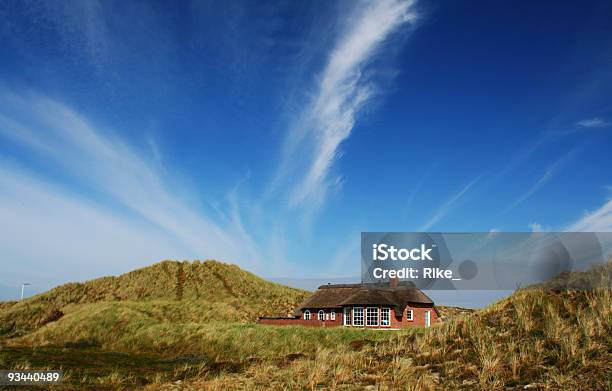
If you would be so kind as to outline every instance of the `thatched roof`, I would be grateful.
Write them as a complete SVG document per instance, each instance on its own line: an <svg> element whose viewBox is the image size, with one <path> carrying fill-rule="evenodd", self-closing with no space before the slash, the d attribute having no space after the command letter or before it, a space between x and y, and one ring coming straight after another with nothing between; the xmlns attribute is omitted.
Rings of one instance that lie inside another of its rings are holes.
<svg viewBox="0 0 612 391"><path fill-rule="evenodd" d="M401 311L410 303L424 304L433 305L433 301L410 282L400 282L394 288L387 284L339 284L333 285L329 284L320 286L315 293L300 304L296 309L295 314L299 315L301 311L307 308L316 309L328 308L340 309L344 306L364 305L378 305L389 306Z"/></svg>
<svg viewBox="0 0 612 391"><path fill-rule="evenodd" d="M386 291L382 291L370 289L359 289L354 293L346 299L339 304L342 306L369 305L384 305L397 306L397 300L394 296L393 292Z"/></svg>

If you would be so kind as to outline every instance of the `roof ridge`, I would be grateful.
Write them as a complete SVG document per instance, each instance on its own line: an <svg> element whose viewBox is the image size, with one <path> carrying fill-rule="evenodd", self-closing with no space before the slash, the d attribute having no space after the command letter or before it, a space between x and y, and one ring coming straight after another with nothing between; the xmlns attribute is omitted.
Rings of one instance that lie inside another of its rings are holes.
<svg viewBox="0 0 612 391"><path fill-rule="evenodd" d="M395 290L399 288L411 288L418 289L412 281L399 281L396 288L391 288L388 282L360 283L352 283L334 284L329 283L327 284L321 285L316 289L351 288L363 288L386 289Z"/></svg>
<svg viewBox="0 0 612 391"><path fill-rule="evenodd" d="M406 283L391 289L388 285L377 283L379 284L334 284L324 285L313 293L313 295L305 299L297 308L297 310L307 308L315 309L318 308L340 308L351 300L355 304L377 304L392 305L401 308L405 307L407 303L420 303L433 305L433 301L413 284Z"/></svg>

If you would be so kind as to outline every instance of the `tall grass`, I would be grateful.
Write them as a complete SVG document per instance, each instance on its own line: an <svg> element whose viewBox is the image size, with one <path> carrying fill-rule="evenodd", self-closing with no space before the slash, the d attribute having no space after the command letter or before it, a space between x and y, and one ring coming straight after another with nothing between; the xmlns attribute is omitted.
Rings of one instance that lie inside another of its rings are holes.
<svg viewBox="0 0 612 391"><path fill-rule="evenodd" d="M112 367L103 373L85 373L87 383L105 385L120 389L130 389L136 384L150 390L175 389L180 379L180 389L208 390L255 389L275 390L296 389L327 389L342 390L365 389L419 390L438 389L558 389L603 390L612 388L612 294L609 286L612 264L592 271L604 287L576 290L561 290L556 286L543 285L519 291L484 310L468 313L428 329L412 329L393 332L337 328L274 327L249 323L259 311L273 309L283 289L269 295L259 289L275 287L267 285L251 288L223 272L223 267L213 263L209 271L183 264L184 280L176 264L156 265L155 272L181 284L181 294L160 292L156 287L148 287L146 297L137 300L125 298L99 301L64 301L61 317L5 341L9 348L18 350L20 346L34 346L52 351L58 346L61 352L82 352L87 356L112 351L123 352L130 357L163 357L164 362L144 361L136 368L128 370ZM18 360L3 355L0 348L0 361L10 366L37 367L31 356L25 356ZM209 288L192 283L205 275L218 290L213 301L206 299L204 293ZM138 291L132 276L121 284L117 291ZM45 311L42 301L31 301L29 311ZM134 374L144 366L152 369L141 375ZM294 299L300 298L300 291L289 291ZM26 304L17 303L8 308L8 312ZM111 292L98 287L98 292Z"/></svg>
<svg viewBox="0 0 612 391"><path fill-rule="evenodd" d="M303 357L286 366L275 367L267 361L248 366L244 371L237 373L225 373L184 384L187 389L360 389L370 387L377 389L478 389L485 390L508 389L576 389L603 390L612 388L612 300L610 288L605 284L603 288L561 291L544 286L520 291L508 298L484 310L432 328L424 332L402 332L386 335L386 339L367 345L361 350L351 349L345 345L335 346L322 343L313 355ZM609 271L609 266L595 272Z"/></svg>
<svg viewBox="0 0 612 391"><path fill-rule="evenodd" d="M425 332L402 332L391 334L380 333L385 338L358 351L343 344L337 345L323 343L311 354L294 361L288 366L274 367L269 360L249 366L242 372L223 374L190 382L192 389L357 389L375 386L379 389L471 389L492 390L512 388L610 390L612 365L612 303L610 290L574 291L555 293L540 289L520 292L486 310L450 323L434 327ZM521 323L517 322L519 315L527 318Z"/></svg>
<svg viewBox="0 0 612 391"><path fill-rule="evenodd" d="M214 261L192 262L163 261L148 267L136 270L117 277L105 277L81 283L69 283L22 301L3 304L0 308L0 337L12 337L27 334L61 318L65 314L75 311L75 305L99 303L146 303L139 307L135 304L125 304L125 311L140 312L152 311L159 316L161 312L173 314L176 321L187 321L191 318L198 320L215 318L219 320L231 320L240 322L255 321L258 316L267 315L285 316L300 302L308 296L309 292L266 281L235 266ZM85 312L97 311L108 312L108 305L103 304L101 308L83 307Z"/></svg>

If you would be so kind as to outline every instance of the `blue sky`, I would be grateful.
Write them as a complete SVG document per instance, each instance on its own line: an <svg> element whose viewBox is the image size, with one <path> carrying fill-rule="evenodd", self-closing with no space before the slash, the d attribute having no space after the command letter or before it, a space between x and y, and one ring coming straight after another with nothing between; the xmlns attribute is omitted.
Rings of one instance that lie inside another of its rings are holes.
<svg viewBox="0 0 612 391"><path fill-rule="evenodd" d="M0 286L10 287L27 280L40 289L64 282L124 272L163 259L220 259L269 277L342 277L358 275L360 231L447 231L612 230L612 28L612 4L606 1L527 3L388 0L384 1L246 2L143 2L83 1L53 2L7 1L0 4L0 256L2 267Z"/></svg>

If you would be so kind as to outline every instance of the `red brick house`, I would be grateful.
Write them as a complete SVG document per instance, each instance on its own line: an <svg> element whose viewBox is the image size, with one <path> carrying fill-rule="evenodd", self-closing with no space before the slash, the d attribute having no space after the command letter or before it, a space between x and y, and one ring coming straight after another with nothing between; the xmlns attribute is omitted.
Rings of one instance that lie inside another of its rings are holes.
<svg viewBox="0 0 612 391"><path fill-rule="evenodd" d="M428 327L438 321L439 315L432 300L410 282L399 282L393 281L389 284L349 284L323 285L319 287L315 293L299 305L295 310L292 317L281 318L265 317L259 317L259 323L275 325L298 325L318 327L332 327L336 326L393 329L416 326L423 327Z"/></svg>

